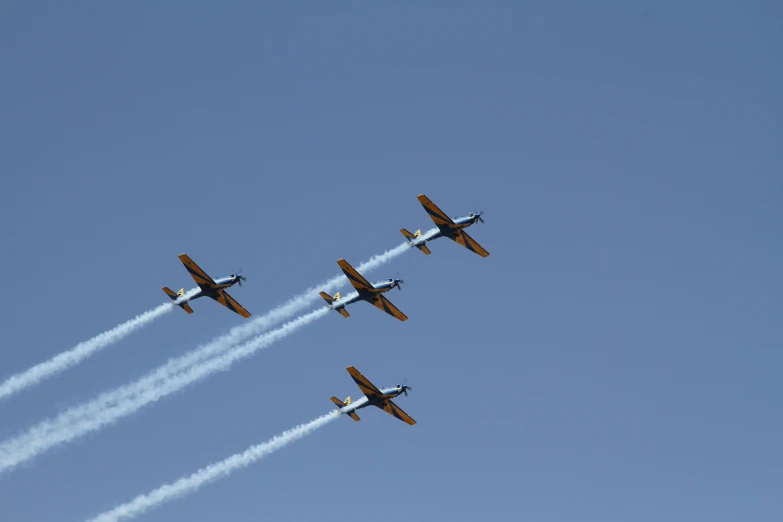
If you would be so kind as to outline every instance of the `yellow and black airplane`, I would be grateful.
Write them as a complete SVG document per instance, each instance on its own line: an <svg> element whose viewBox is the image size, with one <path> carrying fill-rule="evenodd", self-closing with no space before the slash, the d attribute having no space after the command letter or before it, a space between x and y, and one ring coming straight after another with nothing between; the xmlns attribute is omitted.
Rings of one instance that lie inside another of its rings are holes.
<svg viewBox="0 0 783 522"><path fill-rule="evenodd" d="M338 264L358 293L341 301L339 291L334 297L322 291L320 293L321 297L328 303L330 307L345 317L350 317L344 306L362 300L370 303L401 321L408 320L407 316L400 311L385 297L381 294L396 287L401 291L401 283L405 282L394 277L384 281L369 282L360 274L344 259L339 259Z"/></svg>
<svg viewBox="0 0 783 522"><path fill-rule="evenodd" d="M248 318L251 314L228 294L225 290L238 282L241 287L241 281L247 278L239 274L235 274L215 280L209 276L184 253L178 256L199 287L195 292L189 293L187 298L179 301L185 294L184 287L177 294L167 287L163 287L163 291L190 315L193 311L188 302L203 296L209 297L243 317Z"/></svg>
<svg viewBox="0 0 783 522"><path fill-rule="evenodd" d="M426 243L440 237L447 237L471 251L476 253L482 257L486 257L490 254L463 230L477 222L484 223L481 212L471 213L466 216L450 218L424 195L420 194L418 199L428 214L437 226L438 230L431 234L422 235L419 229L415 235L403 227L400 231L409 241L410 245L416 247L425 254L429 256L430 252Z"/></svg>
<svg viewBox="0 0 783 522"><path fill-rule="evenodd" d="M410 425L416 424L416 421L408 415L391 400L403 393L407 396L409 390L413 389L405 384L392 387L379 389L375 386L358 371L352 366L348 366L347 370L365 396L352 403L350 396L343 402L333 396L331 398L342 414L346 414L356 421L361 420L356 413L356 410L369 406L375 406L383 410L392 415L396 418Z"/></svg>

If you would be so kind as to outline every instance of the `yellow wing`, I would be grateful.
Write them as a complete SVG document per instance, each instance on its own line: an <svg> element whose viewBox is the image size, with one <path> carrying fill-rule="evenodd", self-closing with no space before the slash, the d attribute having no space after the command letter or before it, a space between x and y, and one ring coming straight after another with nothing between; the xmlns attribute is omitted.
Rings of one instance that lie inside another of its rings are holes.
<svg viewBox="0 0 783 522"><path fill-rule="evenodd" d="M400 408L391 400L388 400L384 402L383 406L378 406L388 413L408 424L413 426L417 422L412 418Z"/></svg>
<svg viewBox="0 0 783 522"><path fill-rule="evenodd" d="M349 373L362 392L369 398L383 396L382 392L376 387L357 370L352 365L346 368Z"/></svg>
<svg viewBox="0 0 783 522"><path fill-rule="evenodd" d="M209 276L184 253L179 255L179 258L195 281L200 287L208 287L210 288L215 287L215 281Z"/></svg>
<svg viewBox="0 0 783 522"><path fill-rule="evenodd" d="M490 255L488 252L471 237L468 234L461 230L454 237L448 236L453 240L467 249L476 253L482 257L486 257Z"/></svg>
<svg viewBox="0 0 783 522"><path fill-rule="evenodd" d="M404 321L408 319L406 315L404 314L391 303L385 296L381 295L377 295L373 303L376 307L382 310L396 318L400 320L400 321Z"/></svg>
<svg viewBox="0 0 783 522"><path fill-rule="evenodd" d="M210 296L216 301L230 310L235 312L244 318L248 318L251 314L245 309L225 291L221 291L214 297Z"/></svg>
<svg viewBox="0 0 783 522"><path fill-rule="evenodd" d="M374 292L375 288L344 259L341 259L337 261L346 276L354 287L359 291Z"/></svg>
<svg viewBox="0 0 783 522"><path fill-rule="evenodd" d="M425 209L428 214L439 229L451 229L455 224L452 219L427 198L424 194L419 194L418 199Z"/></svg>

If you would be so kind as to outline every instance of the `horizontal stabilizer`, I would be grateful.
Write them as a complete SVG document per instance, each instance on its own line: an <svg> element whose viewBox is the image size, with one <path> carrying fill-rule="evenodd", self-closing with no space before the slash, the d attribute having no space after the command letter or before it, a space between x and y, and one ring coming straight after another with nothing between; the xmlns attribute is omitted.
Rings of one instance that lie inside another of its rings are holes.
<svg viewBox="0 0 783 522"><path fill-rule="evenodd" d="M337 311L339 313L344 317L349 317L350 315L347 310L343 307L344 308L338 308Z"/></svg>
<svg viewBox="0 0 783 522"><path fill-rule="evenodd" d="M415 245L416 247L426 255L429 255L431 252L425 244L421 244L419 245Z"/></svg>
<svg viewBox="0 0 783 522"><path fill-rule="evenodd" d="M184 289L177 293L173 292L172 290L167 287L163 287L162 289L174 302L184 294ZM189 314L193 313L192 309L186 301L181 303L176 303Z"/></svg>
<svg viewBox="0 0 783 522"><path fill-rule="evenodd" d="M421 232L420 228L415 234L413 234L403 227L400 231L411 243L411 246L415 246L426 255L428 255L431 253L430 251L424 242L417 244L412 243L413 240L415 240L421 236Z"/></svg>
<svg viewBox="0 0 783 522"><path fill-rule="evenodd" d="M339 408L337 409L350 405L351 401L350 396L344 401L346 402L341 401L333 396L329 399ZM352 412L346 413L355 421L359 421L360 419L355 411L350 411Z"/></svg>
<svg viewBox="0 0 783 522"><path fill-rule="evenodd" d="M334 297L332 296L331 296L325 292L321 291L319 294L326 302L330 304L339 299L339 291Z"/></svg>
<svg viewBox="0 0 783 522"><path fill-rule="evenodd" d="M420 230L417 234L413 234L403 227L400 231L406 238L410 240L414 239L420 235Z"/></svg>

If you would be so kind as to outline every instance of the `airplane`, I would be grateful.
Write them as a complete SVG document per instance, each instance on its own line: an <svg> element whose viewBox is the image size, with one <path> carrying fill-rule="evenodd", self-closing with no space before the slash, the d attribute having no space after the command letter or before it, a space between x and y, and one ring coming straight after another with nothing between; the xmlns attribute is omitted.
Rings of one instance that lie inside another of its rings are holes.
<svg viewBox="0 0 783 522"><path fill-rule="evenodd" d="M407 396L409 390L413 389L405 384L393 387L378 389L357 370L352 366L348 366L347 370L365 396L352 403L350 396L343 402L332 395L331 400L335 404L342 414L346 414L355 421L361 420L356 413L356 410L369 406L375 406L385 411L400 420L410 425L416 424L416 421L408 415L394 403L391 399L398 396L403 393Z"/></svg>
<svg viewBox="0 0 783 522"><path fill-rule="evenodd" d="M463 230L477 222L485 223L481 216L483 212L471 213L467 216L451 218L441 210L424 194L419 194L418 199L438 228L437 232L430 236L422 237L420 229L414 235L403 227L400 231L409 241L410 246L416 247L426 255L431 253L425 243L440 237L447 237L471 251L476 253L482 257L486 257L490 254Z"/></svg>
<svg viewBox="0 0 783 522"><path fill-rule="evenodd" d="M182 262L199 287L196 294L181 302L175 303L189 314L194 313L188 302L201 297L206 296L211 298L244 318L248 318L251 314L229 295L225 290L238 282L241 287L241 281L247 279L239 274L235 274L215 280L209 276L184 253L179 255L179 258ZM186 293L183 287L177 294L167 287L162 287L163 291L175 302Z"/></svg>
<svg viewBox="0 0 783 522"><path fill-rule="evenodd" d="M366 301L402 321L408 320L407 316L401 312L385 297L381 294L396 287L401 291L401 283L405 282L396 278L390 278L386 281L378 281L371 283L360 274L344 259L336 261L351 283L356 288L358 294L341 302L339 292L333 296L321 291L320 296L328 303L330 308L334 309L343 316L347 318L349 314L344 306L361 300Z"/></svg>

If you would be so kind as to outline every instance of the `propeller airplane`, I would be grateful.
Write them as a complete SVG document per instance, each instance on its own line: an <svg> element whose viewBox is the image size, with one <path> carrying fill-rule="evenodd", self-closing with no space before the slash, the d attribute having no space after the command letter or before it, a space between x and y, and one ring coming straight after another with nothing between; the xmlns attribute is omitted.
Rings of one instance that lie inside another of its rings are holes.
<svg viewBox="0 0 783 522"><path fill-rule="evenodd" d="M348 366L347 370L364 395L353 403L349 396L344 402L332 396L331 401L337 406L341 413L350 416L355 422L360 420L355 411L369 406L378 407L400 420L412 426L417 422L396 405L391 399L403 394L408 395L408 391L413 388L405 384L380 389L375 386L352 366Z"/></svg>
<svg viewBox="0 0 783 522"><path fill-rule="evenodd" d="M400 231L409 241L410 246L416 247L426 255L431 253L425 243L441 237L446 237L452 240L471 251L485 258L490 254L463 230L477 222L484 223L482 216L483 212L473 212L461 217L450 218L424 195L420 194L418 199L438 228L438 231L423 238L420 230L413 234L403 227Z"/></svg>
<svg viewBox="0 0 783 522"><path fill-rule="evenodd" d="M167 287L163 287L163 291L182 308L189 314L194 313L188 302L204 296L211 298L244 318L248 318L251 314L229 295L225 290L235 284L242 285L242 281L246 279L241 273L234 273L227 277L213 279L209 276L184 253L178 256L199 287L194 296L180 302L176 301L186 293L183 287L177 294Z"/></svg>
<svg viewBox="0 0 783 522"><path fill-rule="evenodd" d="M382 294L396 287L401 291L401 285L404 281L398 278L391 278L381 281L369 282L360 274L344 259L339 259L338 264L358 293L351 297L341 300L339 292L333 296L321 291L319 295L330 305L328 306L345 317L350 317L344 306L359 301L366 301L401 321L408 320L407 316L400 311Z"/></svg>

